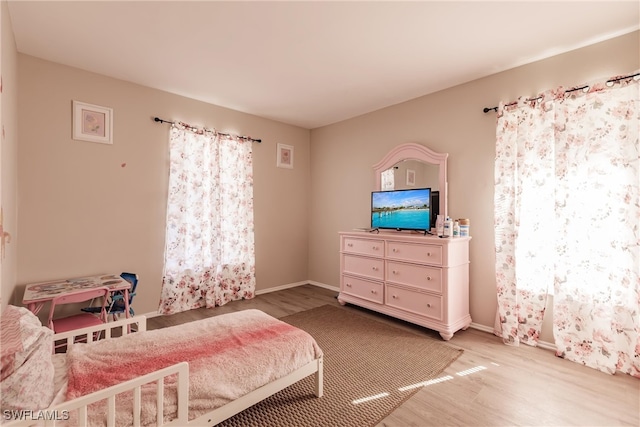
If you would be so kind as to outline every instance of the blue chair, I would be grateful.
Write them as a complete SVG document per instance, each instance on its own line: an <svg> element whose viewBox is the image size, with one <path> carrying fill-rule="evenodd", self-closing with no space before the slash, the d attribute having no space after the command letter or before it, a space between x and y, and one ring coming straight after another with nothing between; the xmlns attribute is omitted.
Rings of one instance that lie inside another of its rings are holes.
<svg viewBox="0 0 640 427"><path fill-rule="evenodd" d="M113 293L112 293L107 304L107 308L106 312L108 316L112 316L114 321L118 319L118 315L125 313L125 308L124 291L118 291ZM124 279L131 283L131 287L129 291L129 302L128 300L129 308L129 313L130 317L134 317L135 313L132 307L132 301L136 294L136 290L138 282L138 274L122 272L120 276ZM100 307L86 307L81 309L81 311L89 313L100 313L101 309Z"/></svg>

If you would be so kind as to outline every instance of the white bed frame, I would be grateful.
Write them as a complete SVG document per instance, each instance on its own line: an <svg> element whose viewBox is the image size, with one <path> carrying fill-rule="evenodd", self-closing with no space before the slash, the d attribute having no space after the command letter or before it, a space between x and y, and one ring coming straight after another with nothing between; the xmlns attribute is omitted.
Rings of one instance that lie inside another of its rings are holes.
<svg viewBox="0 0 640 427"><path fill-rule="evenodd" d="M291 373L271 383L265 385L223 406L188 422L189 368L187 362L182 362L128 381L51 407L42 411L41 421L37 425L56 426L56 419L42 421L42 418L58 418L67 411L78 410L80 425L87 425L87 408L89 404L107 400L106 426L115 426L116 412L116 395L128 391L133 391L134 421L133 426L140 426L141 398L141 386L157 381L156 395L157 399L157 426L213 426L225 420L304 378L315 373L314 395L318 397L323 396L323 358L320 357ZM101 334L101 339L111 339L129 333L134 329L138 332L146 332L146 316L136 316L135 317L54 335L53 342L65 340L68 346L74 345L75 337L82 337L91 342L96 334ZM174 374L178 375L178 413L176 418L164 424L163 404L164 398L164 378ZM33 420L14 420L2 426L13 427L35 425Z"/></svg>

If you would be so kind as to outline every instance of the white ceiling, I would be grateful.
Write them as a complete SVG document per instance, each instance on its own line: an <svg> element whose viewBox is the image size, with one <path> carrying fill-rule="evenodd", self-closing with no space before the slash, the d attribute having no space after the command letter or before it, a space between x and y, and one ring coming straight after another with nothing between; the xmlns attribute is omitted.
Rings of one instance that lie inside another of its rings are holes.
<svg viewBox="0 0 640 427"><path fill-rule="evenodd" d="M9 10L18 51L22 53L259 116L307 128L314 128L340 121L521 65L621 35L640 28L640 1L512 1L508 2L468 1L421 1L405 2L355 1L345 2L323 1L75 1L50 1L9 1Z"/></svg>

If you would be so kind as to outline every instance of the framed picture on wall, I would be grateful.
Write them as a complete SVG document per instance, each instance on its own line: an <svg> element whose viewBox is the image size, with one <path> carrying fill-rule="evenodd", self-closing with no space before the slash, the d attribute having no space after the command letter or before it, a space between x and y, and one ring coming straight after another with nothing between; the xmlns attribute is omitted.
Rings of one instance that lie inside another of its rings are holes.
<svg viewBox="0 0 640 427"><path fill-rule="evenodd" d="M415 170L407 169L406 172L406 185L409 186L415 186Z"/></svg>
<svg viewBox="0 0 640 427"><path fill-rule="evenodd" d="M293 167L293 161L294 147L290 145L283 144L277 143L277 167L283 168L287 168L292 169Z"/></svg>
<svg viewBox="0 0 640 427"><path fill-rule="evenodd" d="M113 109L109 108L85 103L73 100L73 133L72 138L76 140L109 144L113 143L112 135L113 131Z"/></svg>

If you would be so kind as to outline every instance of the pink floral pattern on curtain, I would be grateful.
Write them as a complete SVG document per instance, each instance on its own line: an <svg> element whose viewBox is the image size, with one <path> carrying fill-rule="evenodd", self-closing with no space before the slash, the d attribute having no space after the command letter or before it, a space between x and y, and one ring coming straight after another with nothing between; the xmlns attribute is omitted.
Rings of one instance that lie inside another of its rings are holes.
<svg viewBox="0 0 640 427"><path fill-rule="evenodd" d="M499 105L498 112L495 175L495 236L498 309L504 342L516 344L521 342L537 344L549 290L553 290L553 329L557 355L608 373L619 371L640 377L640 144L640 87L637 80L625 79L611 85L601 82L590 85L588 91L570 91L560 88L543 93L534 102L521 99L513 106Z"/></svg>
<svg viewBox="0 0 640 427"><path fill-rule="evenodd" d="M170 166L163 280L159 311L163 314L170 314L202 307L211 307L223 305L233 300L254 298L255 289L252 142L243 139L220 135L212 131L193 129L177 122L170 129Z"/></svg>

